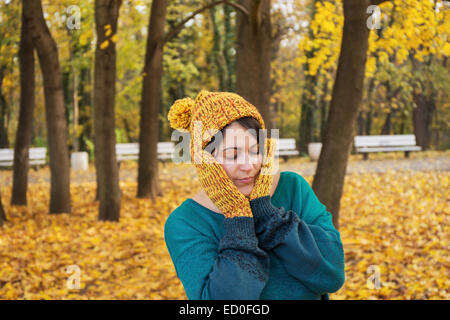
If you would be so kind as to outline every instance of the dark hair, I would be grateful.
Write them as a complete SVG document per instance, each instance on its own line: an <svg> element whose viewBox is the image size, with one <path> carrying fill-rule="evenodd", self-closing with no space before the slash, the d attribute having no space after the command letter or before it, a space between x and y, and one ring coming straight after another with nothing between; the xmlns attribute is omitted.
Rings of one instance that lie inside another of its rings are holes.
<svg viewBox="0 0 450 320"><path fill-rule="evenodd" d="M259 143L259 130L261 129L261 125L260 124L255 118L251 117L244 117L238 119L227 125L214 135L211 140L205 147L205 151L207 151L213 154L215 150L215 147L208 147L214 142L218 143L215 145L217 146L222 142L225 130L230 125L234 122L237 122L245 128L248 129L253 129L249 132L256 138L258 145ZM259 150L263 150L261 145L260 144Z"/></svg>

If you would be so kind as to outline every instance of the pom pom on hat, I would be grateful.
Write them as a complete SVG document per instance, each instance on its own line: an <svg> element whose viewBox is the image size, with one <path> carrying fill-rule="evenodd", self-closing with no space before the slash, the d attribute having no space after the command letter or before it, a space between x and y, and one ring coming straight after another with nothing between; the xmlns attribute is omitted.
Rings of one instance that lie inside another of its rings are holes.
<svg viewBox="0 0 450 320"><path fill-rule="evenodd" d="M185 98L181 99L177 99L171 107L168 114L168 119L172 128L178 130L184 130L188 129L191 121L192 115L192 110L195 104L194 100L190 98Z"/></svg>

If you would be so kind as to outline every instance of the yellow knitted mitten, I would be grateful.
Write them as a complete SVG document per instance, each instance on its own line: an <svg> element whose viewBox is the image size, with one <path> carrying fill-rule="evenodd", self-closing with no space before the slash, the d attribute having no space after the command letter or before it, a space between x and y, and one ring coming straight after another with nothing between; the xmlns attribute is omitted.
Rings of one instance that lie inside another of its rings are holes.
<svg viewBox="0 0 450 320"><path fill-rule="evenodd" d="M241 217L253 217L249 201L238 189L227 175L223 168L210 153L202 150L203 156L203 161L199 164L194 164L198 173L200 183L208 196L222 212L226 218Z"/></svg>
<svg viewBox="0 0 450 320"><path fill-rule="evenodd" d="M277 139L267 138L265 145L265 156L262 163L260 172L257 177L255 181L254 185L249 198L251 200L262 197L270 195L272 184L274 172L273 173L274 168L275 154Z"/></svg>

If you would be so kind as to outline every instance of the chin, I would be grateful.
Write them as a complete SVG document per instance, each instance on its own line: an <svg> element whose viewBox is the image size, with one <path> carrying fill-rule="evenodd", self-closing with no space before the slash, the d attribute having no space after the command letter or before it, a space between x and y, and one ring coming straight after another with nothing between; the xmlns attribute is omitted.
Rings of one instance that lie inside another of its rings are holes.
<svg viewBox="0 0 450 320"><path fill-rule="evenodd" d="M253 188L253 185L248 187L242 188L239 190L244 196L249 197Z"/></svg>

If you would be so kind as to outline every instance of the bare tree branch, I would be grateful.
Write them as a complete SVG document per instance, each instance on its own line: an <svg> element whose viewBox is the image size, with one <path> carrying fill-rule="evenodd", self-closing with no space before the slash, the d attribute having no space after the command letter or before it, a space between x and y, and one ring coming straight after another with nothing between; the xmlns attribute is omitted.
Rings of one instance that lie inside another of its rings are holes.
<svg viewBox="0 0 450 320"><path fill-rule="evenodd" d="M389 0L371 0L371 4L374 5L378 5L384 2L391 1Z"/></svg>
<svg viewBox="0 0 450 320"><path fill-rule="evenodd" d="M237 9L246 15L248 15L248 12L245 7L227 0L219 0L221 1L216 1L202 7L195 11L190 15L187 17L177 25L170 30L164 39L164 44L174 38L182 29L187 22L192 19L198 14L210 8L223 3L227 5L229 5Z"/></svg>
<svg viewBox="0 0 450 320"><path fill-rule="evenodd" d="M228 1L223 1L224 3L233 7L240 11L244 14L248 16L248 12L246 8L245 7L235 3Z"/></svg>

